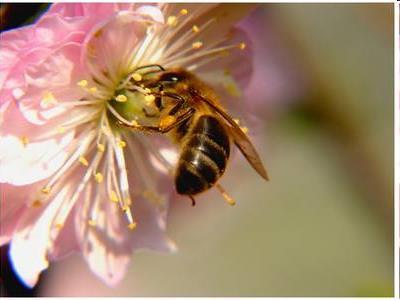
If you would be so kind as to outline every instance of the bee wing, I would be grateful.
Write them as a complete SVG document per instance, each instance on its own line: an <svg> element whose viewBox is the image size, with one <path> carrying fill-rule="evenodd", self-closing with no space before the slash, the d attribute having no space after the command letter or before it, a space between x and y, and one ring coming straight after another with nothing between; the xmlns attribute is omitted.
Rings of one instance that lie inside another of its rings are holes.
<svg viewBox="0 0 400 300"><path fill-rule="evenodd" d="M238 125L223 109L219 107L209 100L199 95L196 95L203 101L222 117L228 124L231 135L234 139L236 145L251 165L257 172L260 176L267 180L269 180L267 172L256 150L247 136Z"/></svg>

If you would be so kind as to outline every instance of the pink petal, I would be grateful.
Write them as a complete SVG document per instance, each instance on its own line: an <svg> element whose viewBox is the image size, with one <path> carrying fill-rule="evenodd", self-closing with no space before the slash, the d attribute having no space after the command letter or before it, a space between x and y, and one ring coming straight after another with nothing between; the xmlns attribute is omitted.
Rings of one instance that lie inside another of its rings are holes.
<svg viewBox="0 0 400 300"><path fill-rule="evenodd" d="M68 188L65 188L50 201L48 206L43 208L38 208L36 212L31 210L36 208L27 211L19 222L17 231L13 236L10 249L10 255L14 269L20 278L27 286L32 287L36 284L40 272L47 268L49 265L48 257L49 247L51 247L51 242L50 237L53 231L59 230L53 227L54 218L58 210L67 196L69 192Z"/></svg>
<svg viewBox="0 0 400 300"><path fill-rule="evenodd" d="M52 139L41 142L31 143L24 145L18 137L10 135L0 136L0 182L8 183L16 185L23 185L32 183L46 178L53 174L64 162L67 157L67 148L74 136L74 132L70 131L60 140Z"/></svg>
<svg viewBox="0 0 400 300"><path fill-rule="evenodd" d="M117 14L99 25L89 34L85 44L85 51L83 54L83 59L87 64L88 68L94 77L103 81L110 86L110 82L105 77L111 78L111 84L115 85L120 80L121 76L126 75L130 70L129 68L134 58L135 48L139 42L143 40L146 36L146 24L143 17L135 13L123 11ZM107 76L103 75L107 72Z"/></svg>

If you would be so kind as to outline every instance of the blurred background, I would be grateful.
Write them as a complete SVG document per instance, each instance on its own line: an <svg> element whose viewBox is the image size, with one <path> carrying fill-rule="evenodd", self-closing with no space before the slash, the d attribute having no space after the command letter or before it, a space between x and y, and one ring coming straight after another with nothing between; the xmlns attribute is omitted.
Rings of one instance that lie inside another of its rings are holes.
<svg viewBox="0 0 400 300"><path fill-rule="evenodd" d="M146 251L134 254L129 272L123 282L115 289L108 288L91 273L81 257L73 256L52 265L41 277L39 285L33 290L24 289L13 275L7 259L6 247L2 248L2 295L15 296L305 296L393 296L394 245L393 236L394 126L394 55L393 30L394 14L393 4L263 4L240 24L254 40L255 60L255 75L247 94L250 134L270 174L271 181L267 183L260 179L240 155L236 155L221 183L237 201L236 207L228 207L215 191L202 196L194 209L185 201L173 200L167 231L180 249L175 255L165 255ZM0 8L1 30L31 22L47 5L3 4Z"/></svg>

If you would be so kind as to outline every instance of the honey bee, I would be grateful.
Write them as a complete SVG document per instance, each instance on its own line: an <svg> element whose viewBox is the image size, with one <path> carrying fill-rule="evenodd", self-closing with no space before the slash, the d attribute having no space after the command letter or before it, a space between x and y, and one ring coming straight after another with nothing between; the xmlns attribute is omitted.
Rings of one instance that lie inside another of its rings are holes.
<svg viewBox="0 0 400 300"><path fill-rule="evenodd" d="M227 165L231 150L231 143L235 144L250 164L261 177L268 181L268 176L261 160L254 147L245 133L229 114L224 109L219 102L217 94L194 74L182 68L173 68L165 69L159 65L148 65L140 68L148 68L153 69L145 73L142 82L142 86L150 90L155 97L154 104L158 110L159 120L158 126L149 126L139 125L136 121L132 124L119 121L120 125L136 129L167 134L180 148L179 158L174 172L175 188L178 194L189 196L192 200L193 206L195 203L194 196L216 186L228 203L234 204L233 200L217 182L224 173Z"/></svg>

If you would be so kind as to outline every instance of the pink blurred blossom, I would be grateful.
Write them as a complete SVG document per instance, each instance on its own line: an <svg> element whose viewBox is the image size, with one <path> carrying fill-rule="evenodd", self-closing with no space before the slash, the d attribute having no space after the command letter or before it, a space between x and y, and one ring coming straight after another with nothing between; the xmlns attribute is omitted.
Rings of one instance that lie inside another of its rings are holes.
<svg viewBox="0 0 400 300"><path fill-rule="evenodd" d="M244 86L251 76L251 49L239 50L238 43L248 40L242 30L233 29L234 24L248 13L249 7L242 5L194 4L143 5L103 3L60 4L52 6L35 24L1 34L0 63L0 147L1 221L0 244L10 243L10 254L15 271L28 286L36 285L40 272L49 267L49 261L57 260L74 251L82 253L92 271L110 285L115 285L122 279L128 265L132 251L143 248L165 251L175 251L175 244L165 235L169 190L165 185L165 174L160 172L168 159L167 148L154 148L139 134L115 129L111 123L109 102L122 82L139 66L157 63L167 67L178 65L193 71L216 88L225 100L241 91L235 81ZM191 46L195 41L201 41L203 46L198 51ZM229 48L231 56L219 56L214 54L225 53Z"/></svg>

